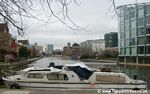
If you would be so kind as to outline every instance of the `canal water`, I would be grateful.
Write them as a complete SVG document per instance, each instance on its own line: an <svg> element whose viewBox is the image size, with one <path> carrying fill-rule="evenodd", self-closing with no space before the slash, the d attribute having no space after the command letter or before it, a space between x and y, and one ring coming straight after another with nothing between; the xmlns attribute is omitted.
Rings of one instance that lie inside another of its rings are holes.
<svg viewBox="0 0 150 94"><path fill-rule="evenodd" d="M126 73L129 77L133 78L133 75L137 75L138 79L144 80L148 83L148 87L150 90L150 69L149 67L145 67L129 66L118 65L114 63L97 62L82 62L84 63L88 66L95 68L105 67L103 66L111 67L112 70L118 71ZM32 66L39 67L48 67L49 65L49 63L54 62L56 66L57 65L61 65L74 63L81 62L83 61L81 61L68 59L64 59L60 57L53 57L49 58L44 58L34 62L33 63L28 65L28 67Z"/></svg>

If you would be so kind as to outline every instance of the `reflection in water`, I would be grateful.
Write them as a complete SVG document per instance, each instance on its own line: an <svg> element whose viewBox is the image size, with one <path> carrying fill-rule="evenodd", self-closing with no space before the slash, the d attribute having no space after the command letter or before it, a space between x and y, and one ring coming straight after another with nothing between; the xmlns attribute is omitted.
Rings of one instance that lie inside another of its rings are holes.
<svg viewBox="0 0 150 94"><path fill-rule="evenodd" d="M125 66L121 65L123 66L119 66L122 71L122 72L126 73L129 77L133 78L133 74L134 76L136 74L138 77L138 79L145 80L147 82L148 86L149 89L150 87L150 67L145 67L131 66Z"/></svg>
<svg viewBox="0 0 150 94"><path fill-rule="evenodd" d="M110 66L112 69L113 70L121 71L125 73L132 78L133 78L133 75L137 75L138 77L138 79L144 80L148 82L148 88L150 88L150 78L149 80L150 76L150 68L148 67L144 67L128 66L119 66L113 63L106 63L100 62L102 63L98 62L82 62L89 66L94 68L98 68L102 66ZM53 57L51 58L44 58L37 61L33 63L28 65L28 67L31 66L41 67L45 67L49 66L49 63L53 62L57 65L62 65L70 63L75 63L80 62L82 61L68 59L66 60L59 57Z"/></svg>
<svg viewBox="0 0 150 94"><path fill-rule="evenodd" d="M102 63L96 62L84 62L76 60L68 59L64 59L57 57L54 57L50 58L44 58L34 62L34 63L28 65L28 67L32 66L39 67L48 67L49 65L49 63L54 62L56 66L57 65L61 65L74 63L81 62L87 65L88 66L95 68L99 68L103 66L111 66L111 68L117 70L115 69L119 70L115 67L117 67L116 64L112 63L104 63L100 62Z"/></svg>
<svg viewBox="0 0 150 94"><path fill-rule="evenodd" d="M41 67L45 67L49 66L49 63L53 62L57 65L62 65L70 63L75 63L79 61L67 60L62 59L60 58L54 57L52 58L44 58L34 62L34 63L28 65L30 66Z"/></svg>

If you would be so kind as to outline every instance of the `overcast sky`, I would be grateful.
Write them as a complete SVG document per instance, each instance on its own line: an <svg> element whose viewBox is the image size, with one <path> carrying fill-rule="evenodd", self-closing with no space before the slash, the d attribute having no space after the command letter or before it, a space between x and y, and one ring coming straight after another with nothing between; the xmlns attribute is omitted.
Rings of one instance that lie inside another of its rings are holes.
<svg viewBox="0 0 150 94"><path fill-rule="evenodd" d="M71 44L75 42L78 43L82 42L86 40L95 39L102 39L104 38L104 34L110 32L118 32L118 28L117 17L114 13L113 9L110 9L111 5L112 7L112 2L109 2L112 0L77 0L81 3L80 6L72 5L74 6L69 6L69 11L70 17L74 22L82 27L88 27L85 29L89 30L89 32L85 31L73 31L69 29L59 22L57 22L50 24L43 25L43 24L37 21L31 20L27 20L27 26L26 30L27 34L26 36L32 44L36 42L40 45L54 44L54 48L56 49L58 48L62 49L63 46L67 45L68 42L71 42ZM135 3L136 0L115 0L117 5L117 6L131 3ZM146 2L150 1L150 0L138 0L138 2Z"/></svg>

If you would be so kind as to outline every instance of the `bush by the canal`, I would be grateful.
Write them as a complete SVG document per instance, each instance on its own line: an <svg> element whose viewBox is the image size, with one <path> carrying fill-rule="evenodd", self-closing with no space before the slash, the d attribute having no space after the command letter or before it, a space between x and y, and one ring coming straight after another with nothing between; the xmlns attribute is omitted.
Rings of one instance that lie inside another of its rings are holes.
<svg viewBox="0 0 150 94"><path fill-rule="evenodd" d="M101 53L96 55L96 58L99 59L107 59L105 60L109 59L107 60L111 59L109 60L113 59L114 60L115 58L115 61L118 57L118 51L106 50Z"/></svg>
<svg viewBox="0 0 150 94"><path fill-rule="evenodd" d="M21 47L19 50L19 57L24 58L28 58L29 56L29 52L27 48L25 47Z"/></svg>

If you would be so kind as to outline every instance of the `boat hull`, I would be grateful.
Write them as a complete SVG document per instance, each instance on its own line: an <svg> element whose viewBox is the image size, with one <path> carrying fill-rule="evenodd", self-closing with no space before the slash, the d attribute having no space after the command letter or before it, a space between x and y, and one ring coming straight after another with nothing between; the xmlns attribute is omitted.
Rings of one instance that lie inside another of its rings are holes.
<svg viewBox="0 0 150 94"><path fill-rule="evenodd" d="M137 88L139 89L146 90L147 88L146 84L145 83L141 84L134 84L128 83L122 84L106 83L55 83L51 82L53 83L49 82L14 82L6 81L8 87L12 87L10 86L14 84L17 85L21 88L52 88L67 89L133 89Z"/></svg>

